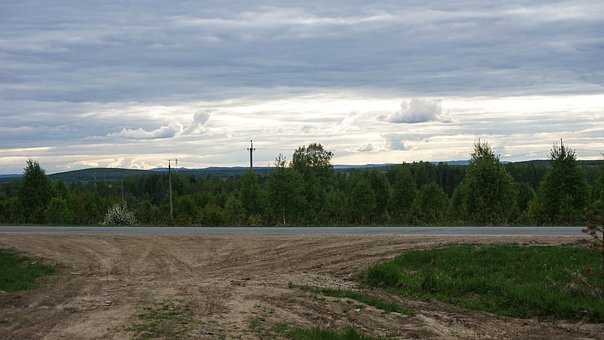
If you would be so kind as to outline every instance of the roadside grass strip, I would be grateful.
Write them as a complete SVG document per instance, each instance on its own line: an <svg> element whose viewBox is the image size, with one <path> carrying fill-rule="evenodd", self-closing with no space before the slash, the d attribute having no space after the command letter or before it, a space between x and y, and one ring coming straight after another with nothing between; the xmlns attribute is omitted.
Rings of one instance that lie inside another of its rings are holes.
<svg viewBox="0 0 604 340"><path fill-rule="evenodd" d="M526 318L533 317L604 322L604 280L600 254L594 250L578 246L531 246L509 245L455 245L436 249L408 251L389 261L370 267L364 277L365 284L390 290L403 296L424 299L433 299L470 309L491 312L499 315Z"/></svg>

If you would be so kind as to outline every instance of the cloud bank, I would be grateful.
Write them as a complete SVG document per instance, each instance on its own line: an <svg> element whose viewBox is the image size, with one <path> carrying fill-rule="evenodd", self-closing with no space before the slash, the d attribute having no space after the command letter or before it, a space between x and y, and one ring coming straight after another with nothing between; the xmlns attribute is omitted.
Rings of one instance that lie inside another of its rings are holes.
<svg viewBox="0 0 604 340"><path fill-rule="evenodd" d="M152 167L175 154L189 166L245 164L244 145L251 138L258 139L258 161L267 164L279 152L287 153L300 144L318 141L330 146L338 155L337 162L359 163L424 159L461 159L475 138L482 137L506 145L504 158L541 158L553 139L569 138L585 157L598 157L604 136L597 127L604 124L602 101L604 90L604 2L597 0L550 1L515 0L501 3L467 0L453 2L384 0L379 2L299 0L287 1L263 0L242 2L204 1L104 1L101 7L85 1L58 0L50 2L25 0L0 3L0 173L20 172L27 156L42 160L50 172L72 169L89 164ZM384 137L395 134L403 137L398 142Z"/></svg>

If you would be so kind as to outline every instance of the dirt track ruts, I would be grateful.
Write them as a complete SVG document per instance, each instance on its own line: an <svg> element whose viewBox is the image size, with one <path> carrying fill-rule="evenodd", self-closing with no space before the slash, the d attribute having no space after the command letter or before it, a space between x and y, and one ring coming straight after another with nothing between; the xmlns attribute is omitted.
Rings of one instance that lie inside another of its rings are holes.
<svg viewBox="0 0 604 340"><path fill-rule="evenodd" d="M250 321L260 316L269 325L283 322L304 326L338 327L352 325L368 333L403 338L526 338L542 339L597 338L604 332L604 326L579 323L526 320L497 317L484 313L464 311L441 303L401 300L418 312L412 317L395 314L386 314L370 307L359 310L344 301L336 299L318 299L296 288L290 288L289 283L319 286L355 286L354 276L371 264L394 256L407 249L431 247L446 243L465 242L489 243L494 242L543 243L576 242L576 237L412 237L392 236L348 237L344 236L306 237L199 236L193 237L67 236L1 235L0 247L15 249L61 264L60 274L35 291L22 293L0 294L0 339L128 339L131 335L127 330L140 306L167 300L185 300L191 303L200 327L190 333L191 338L208 339L231 338L256 339L259 334L250 328Z"/></svg>

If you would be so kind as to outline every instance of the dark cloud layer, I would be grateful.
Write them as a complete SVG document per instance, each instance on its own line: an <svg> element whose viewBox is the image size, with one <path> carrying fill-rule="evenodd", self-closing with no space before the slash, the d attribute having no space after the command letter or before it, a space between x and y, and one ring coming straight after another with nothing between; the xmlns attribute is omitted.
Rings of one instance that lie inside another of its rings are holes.
<svg viewBox="0 0 604 340"><path fill-rule="evenodd" d="M322 87L382 89L398 93L426 95L532 93L600 90L603 84L604 46L603 4L599 1L516 1L487 5L482 1L464 1L453 4L396 1L371 4L356 1L276 2L257 1L228 4L223 2L159 1L118 1L97 5L84 1L25 1L0 4L0 48L2 99L86 102L144 101L184 97L205 99L235 92L246 94L253 90L274 87Z"/></svg>

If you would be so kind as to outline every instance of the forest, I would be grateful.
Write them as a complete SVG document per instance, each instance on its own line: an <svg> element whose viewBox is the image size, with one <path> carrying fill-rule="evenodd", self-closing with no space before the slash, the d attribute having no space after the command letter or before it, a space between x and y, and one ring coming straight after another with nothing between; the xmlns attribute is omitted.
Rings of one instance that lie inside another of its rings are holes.
<svg viewBox="0 0 604 340"><path fill-rule="evenodd" d="M288 161L284 155L277 155L272 172L259 174L249 170L244 176L194 176L175 173L171 174L172 190L172 215L170 207L169 175L164 173L126 178L122 181L103 181L91 183L70 183L58 180L50 180L38 163L31 160L27 162L23 177L16 181L0 184L0 224L123 225L305 225L581 225L591 215L604 211L604 166L582 166L574 150L561 141L551 146L549 162L529 162L503 163L487 142L479 142L474 145L469 164L464 166L423 162L405 163L384 169L337 172L331 164L333 154L318 143L299 147Z"/></svg>

